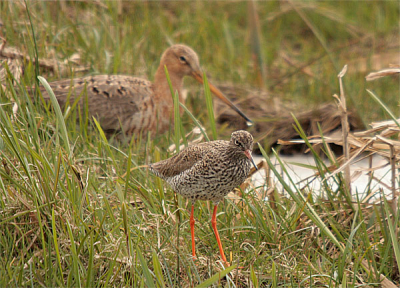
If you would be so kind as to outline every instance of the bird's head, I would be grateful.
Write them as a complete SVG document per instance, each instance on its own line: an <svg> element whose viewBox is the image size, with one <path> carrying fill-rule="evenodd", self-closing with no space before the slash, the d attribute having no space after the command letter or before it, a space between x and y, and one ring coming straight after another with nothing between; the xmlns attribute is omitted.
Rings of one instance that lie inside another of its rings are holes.
<svg viewBox="0 0 400 288"><path fill-rule="evenodd" d="M169 74L175 74L181 77L188 76L193 76L193 74L201 75L201 71L198 57L196 53L189 47L185 45L181 44L176 44L167 49L162 55L160 63L162 67L166 66L168 70Z"/></svg>
<svg viewBox="0 0 400 288"><path fill-rule="evenodd" d="M203 84L204 82L203 75L200 66L199 60L197 54L189 47L185 45L181 44L175 44L166 50L163 54L161 58L160 65L160 69L161 67L163 72L165 65L172 79L172 75L181 79L185 76L191 76L199 82ZM249 126L252 126L252 121L223 94L219 89L209 82L209 87L211 92L222 101L227 105L234 110L246 120Z"/></svg>
<svg viewBox="0 0 400 288"><path fill-rule="evenodd" d="M259 170L258 169L254 161L252 156L253 144L253 139L252 135L248 132L243 130L239 130L232 133L230 143L234 150L236 154L237 154L243 157L247 157L252 163L257 170Z"/></svg>

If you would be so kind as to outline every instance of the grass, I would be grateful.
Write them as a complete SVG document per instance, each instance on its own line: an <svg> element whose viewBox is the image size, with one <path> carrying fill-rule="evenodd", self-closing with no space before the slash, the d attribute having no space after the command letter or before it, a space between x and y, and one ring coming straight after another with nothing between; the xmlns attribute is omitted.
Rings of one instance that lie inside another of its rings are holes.
<svg viewBox="0 0 400 288"><path fill-rule="evenodd" d="M58 110L56 100L47 105L39 101L32 102L24 85L34 85L36 72L33 63L26 61L24 76L13 89L11 75L6 79L7 90L1 90L0 123L0 286L72 286L205 287L209 285L229 287L379 287L381 274L396 285L400 284L398 232L398 218L391 222L391 211L385 200L374 206L348 200L341 184L336 189L325 183L326 199L313 195L312 191L291 189L289 174L280 180L290 197L283 197L280 190L274 191L274 200L266 201L251 190L239 201L228 199L219 205L218 226L228 260L239 269L225 270L219 263L218 249L210 223L212 204L198 201L195 209L198 262L191 261L189 217L190 202L177 195L162 181L149 173L142 165L168 157L167 146L178 142L200 120L209 136L218 134L213 117L205 107L212 107L208 97L192 97L185 103L196 119L187 113L181 118L176 113L177 129L151 140L146 134L126 143L107 140L99 127L87 125L87 118L75 123L76 106L67 111ZM82 2L30 2L26 3L31 14L32 27L23 2L0 2L0 8L7 45L17 47L33 59L35 54L34 38L39 58L63 60L78 52L81 64L89 67L85 74L110 73L141 75L152 79L162 51L172 43L183 42L195 48L212 81L225 81L256 86L258 76L252 65L246 2L137 2L109 1L92 3ZM373 55L384 53L398 31L399 7L397 2L308 2L289 1L285 2L257 2L260 23L262 55L267 69L265 84L273 94L311 105L332 100L332 94L338 93L337 74L344 64L366 57L368 67L372 69ZM346 94L366 122L388 118L386 113L364 89L371 89L396 115L399 91L395 78L365 83L364 78L368 72L349 64L349 70L344 79ZM72 63L69 69L54 73L40 68L40 82L75 76ZM279 56L282 50L296 63L309 64L313 77L288 64ZM187 78L186 84L193 88L192 96L209 93ZM313 153L317 169L324 174L324 164L318 153ZM11 96L18 105L18 113L13 116ZM339 185L344 179L340 173L333 177Z"/></svg>

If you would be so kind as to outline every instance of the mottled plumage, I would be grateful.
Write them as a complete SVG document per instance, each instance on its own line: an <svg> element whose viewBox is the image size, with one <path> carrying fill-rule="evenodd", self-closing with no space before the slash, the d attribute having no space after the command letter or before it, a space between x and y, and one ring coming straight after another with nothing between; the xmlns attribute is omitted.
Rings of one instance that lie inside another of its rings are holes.
<svg viewBox="0 0 400 288"><path fill-rule="evenodd" d="M72 105L80 96L79 103L83 112L87 106L89 116L96 118L107 135L123 132L128 135L151 132L153 136L157 133L162 133L169 129L173 106L173 102L164 68L167 67L173 88L179 94L180 102L185 102L181 92L184 76L191 76L203 84L202 74L197 54L188 46L178 44L170 47L162 55L153 83L147 80L131 76L115 75L102 75L57 81L50 83L61 107ZM248 120L246 116L215 87L210 85L211 91L224 102ZM42 88L43 97L48 98L46 91Z"/></svg>
<svg viewBox="0 0 400 288"><path fill-rule="evenodd" d="M217 204L226 195L236 187L245 181L248 175L251 167L251 161L244 153L245 149L251 151L253 146L253 139L250 133L243 131L233 132L231 141L220 140L202 143L190 146L181 151L181 152L170 158L150 165L150 170L156 175L169 183L174 191L193 201L200 200L210 200ZM235 140L239 143L244 146L235 145Z"/></svg>
<svg viewBox="0 0 400 288"><path fill-rule="evenodd" d="M241 130L232 133L231 140L229 141L220 140L197 144L186 148L171 158L149 165L150 171L170 184L173 190L192 201L191 223L192 237L192 251L193 257L195 257L194 238L194 232L193 205L196 200L212 200L215 206L212 221L222 259L227 263L219 238L218 232L216 229L216 213L218 203L231 191L236 187L243 183L248 176L252 165L256 166L251 155L253 147L253 138L251 134L245 131Z"/></svg>

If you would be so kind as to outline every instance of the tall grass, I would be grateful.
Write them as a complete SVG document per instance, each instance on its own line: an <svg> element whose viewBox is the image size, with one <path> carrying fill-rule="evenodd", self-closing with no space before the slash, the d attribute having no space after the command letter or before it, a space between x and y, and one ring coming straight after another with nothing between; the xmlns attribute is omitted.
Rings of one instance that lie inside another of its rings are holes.
<svg viewBox="0 0 400 288"><path fill-rule="evenodd" d="M209 222L211 210L209 203L196 203L198 263L193 263L190 256L189 216L184 199L179 197L179 205L174 204L173 192L137 164L146 161L141 149L133 142L127 155L118 147L111 147L97 130L89 131L94 141L68 135L74 146L70 155L56 139L63 137L61 129L55 129L56 117L41 116L35 109L31 111L26 103L21 101L17 118L13 120L8 116L11 110L9 104L0 108L3 147L1 153L3 164L0 174L2 215L0 241L2 248L1 264L8 269L0 269L2 286L16 285L75 286L121 285L170 287L175 285L205 287L212 284L223 283L228 286L266 285L281 286L309 286L324 282L329 287L337 287L341 284L355 285L379 283L381 273L396 280L395 260L398 256L395 229L400 224L386 221L389 209L384 207L367 208L359 204L354 210L341 200L343 194L338 191L328 193L328 201L310 194L303 197L302 191L292 192L290 187L285 188L291 198L276 197L275 209L254 193L243 194L243 200L239 202L227 199L221 207L218 225L231 262L242 268L223 272L218 264L217 248ZM147 153L151 156L160 153L151 145ZM177 238L178 210L182 218ZM66 121L66 131L76 124L72 121ZM28 124L28 113L36 125ZM362 266L365 258L372 267ZM322 160L315 155L316 162L322 164ZM177 271L177 256L180 264Z"/></svg>
<svg viewBox="0 0 400 288"><path fill-rule="evenodd" d="M284 197L276 187L274 203L262 199L252 188L239 200L227 199L219 206L218 227L231 267L225 270L219 262L217 245L210 225L211 205L206 202L197 202L195 212L198 261L193 262L191 255L188 202L147 171L142 165L168 157L167 148L171 143L185 143L185 132L195 126L204 125L203 133L218 139L218 131L213 118L209 90L195 87L208 97L191 97L184 106L175 96L174 109L175 130L150 140L145 134L127 143L108 141L98 124L90 125L88 115L77 124L75 120L80 108L73 102L66 111L60 110L46 82L58 78L75 76L72 64L70 71L50 72L42 68L37 71L30 62L25 65L25 75L14 88L10 74L1 93L0 120L0 286L65 286L204 287L208 286L241 287L344 287L379 286L382 275L397 285L400 281L398 236L399 220L389 221L392 214L383 198L382 204L368 206L345 197L341 174L333 176L334 185L327 181L323 182L326 199L307 190L298 190L288 185L287 177L278 177L290 197ZM151 79L157 67L160 54L171 42L183 42L195 48L214 79L254 85L256 76L251 67L251 51L247 48L246 3L208 2L131 3L118 1L95 2L27 2L33 26L29 26L25 6L20 2L0 2L0 9L8 44L19 48L32 57L37 53L40 58L63 60L77 52L81 57L81 63L91 67L87 74L108 73L145 75ZM395 31L399 12L394 2L359 4L346 2L300 3L301 15L293 9L281 10L281 3L258 2L261 34L267 44L262 53L270 66L267 81L274 92L301 101L307 98L313 103L330 100L338 82L331 62L340 63L350 60L357 52L345 52L344 45L355 37L364 45L362 39L372 33L378 42ZM365 112L365 119L378 118L384 113L374 108L375 102L365 98L363 73L347 75L348 95L352 93ZM294 68L277 61L280 50L286 47L303 64L320 57L315 68L320 76L311 79ZM52 98L51 104L31 100L32 92L24 87L34 85L37 79L47 88ZM385 101L390 108L397 102L398 88L383 85L370 87L379 95L389 95ZM323 178L327 166L310 145L316 168ZM310 23L319 29L317 37L310 29ZM14 115L11 97L19 108ZM326 153L333 164L338 160ZM195 38L190 31L199 31ZM298 126L299 135L306 136ZM372 50L379 50L377 43Z"/></svg>

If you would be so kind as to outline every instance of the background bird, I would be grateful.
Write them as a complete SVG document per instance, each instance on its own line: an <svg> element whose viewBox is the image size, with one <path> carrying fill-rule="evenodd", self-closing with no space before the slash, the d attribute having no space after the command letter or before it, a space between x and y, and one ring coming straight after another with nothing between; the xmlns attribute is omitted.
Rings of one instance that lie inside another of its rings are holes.
<svg viewBox="0 0 400 288"><path fill-rule="evenodd" d="M123 133L129 136L134 134L150 132L153 136L157 133L163 133L169 129L173 110L173 100L165 72L166 66L172 84L173 90L178 92L180 102L185 103L181 92L184 76L191 76L203 84L203 79L197 54L189 46L178 44L170 47L163 54L153 82L144 79L131 76L115 75L102 75L56 81L50 84L61 107L72 105L76 102L81 106L82 116L87 106L89 118L96 117L107 136L117 133ZM242 112L213 85L209 83L211 92L248 121L251 122ZM49 97L43 86L41 90L45 99Z"/></svg>
<svg viewBox="0 0 400 288"><path fill-rule="evenodd" d="M253 139L251 134L243 130L240 130L232 133L230 141L220 140L202 143L190 146L186 148L171 158L155 163L149 165L150 171L170 184L174 191L191 200L192 203L190 221L192 244L192 257L196 257L195 249L194 230L194 204L196 200L211 200L214 204L214 208L211 222L216 237L222 260L228 265L222 246L216 224L217 205L228 193L245 181L249 174L252 163L257 170L257 168L252 157Z"/></svg>

